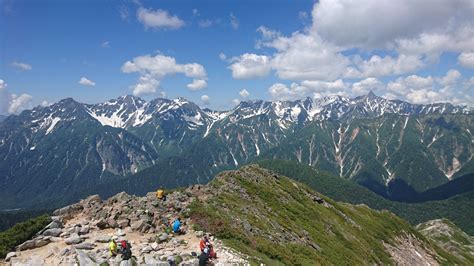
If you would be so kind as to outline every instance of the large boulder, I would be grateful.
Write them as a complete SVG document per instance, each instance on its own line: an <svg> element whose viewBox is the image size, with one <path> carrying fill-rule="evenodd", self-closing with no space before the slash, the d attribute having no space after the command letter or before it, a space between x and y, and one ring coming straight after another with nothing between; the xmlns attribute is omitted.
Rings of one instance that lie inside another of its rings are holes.
<svg viewBox="0 0 474 266"><path fill-rule="evenodd" d="M79 244L77 244L73 246L77 249L83 249L90 250L94 249L96 245L93 243L88 242L84 242Z"/></svg>
<svg viewBox="0 0 474 266"><path fill-rule="evenodd" d="M53 213L53 215L58 216L69 217L82 211L83 210L83 206L81 204L77 203L55 210Z"/></svg>
<svg viewBox="0 0 474 266"><path fill-rule="evenodd" d="M107 219L107 223L110 228L115 228L119 227L119 225L116 220L112 217L110 217ZM128 221L127 224L128 226Z"/></svg>
<svg viewBox="0 0 474 266"><path fill-rule="evenodd" d="M6 262L10 261L10 259L17 256L16 252L10 252L6 255L5 260Z"/></svg>
<svg viewBox="0 0 474 266"><path fill-rule="evenodd" d="M65 243L69 245L76 244L78 244L82 242L82 238L77 234L75 233L73 234L69 237L65 239Z"/></svg>
<svg viewBox="0 0 474 266"><path fill-rule="evenodd" d="M25 242L18 246L18 250L20 251L30 249L32 249L44 246L50 243L50 238L46 237L44 238L40 238L29 240Z"/></svg>
<svg viewBox="0 0 474 266"><path fill-rule="evenodd" d="M128 219L121 219L117 221L118 227L119 227L123 229L128 226L129 226L130 220Z"/></svg>
<svg viewBox="0 0 474 266"><path fill-rule="evenodd" d="M46 236L50 236L57 237L63 232L63 230L59 228L50 228L52 229L48 229L43 232L42 235Z"/></svg>

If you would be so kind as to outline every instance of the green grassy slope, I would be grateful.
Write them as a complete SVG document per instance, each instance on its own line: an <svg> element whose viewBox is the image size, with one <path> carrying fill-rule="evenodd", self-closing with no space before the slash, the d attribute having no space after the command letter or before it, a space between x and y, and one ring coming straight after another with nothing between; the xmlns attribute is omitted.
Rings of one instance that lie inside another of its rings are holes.
<svg viewBox="0 0 474 266"><path fill-rule="evenodd" d="M279 160L267 160L258 162L259 165L283 175L289 176L300 182L305 183L313 189L328 196L337 201L341 201L356 204L363 203L374 209L380 210L385 209L389 210L408 221L414 225L433 219L446 218L452 221L470 235L474 235L474 200L474 192L470 192L455 196L445 200L437 201L431 201L420 203L409 203L397 202L388 200L364 187L352 181L334 176L325 172L318 171L311 167L296 162Z"/></svg>
<svg viewBox="0 0 474 266"><path fill-rule="evenodd" d="M197 200L192 203L190 215L197 227L212 233L234 248L251 256L253 262L258 263L262 262L268 265L312 265L316 263L341 265L382 264L389 264L393 263L383 244L396 245L394 237L408 235L417 237L423 245L434 249L441 256L435 257L439 262L450 263L460 263L456 259L430 243L407 223L390 212L373 210L364 205L357 206L344 203L339 203L321 195L305 185L282 176L274 175L269 171L251 164L236 171L223 172L207 185L205 194L209 195L203 200Z"/></svg>

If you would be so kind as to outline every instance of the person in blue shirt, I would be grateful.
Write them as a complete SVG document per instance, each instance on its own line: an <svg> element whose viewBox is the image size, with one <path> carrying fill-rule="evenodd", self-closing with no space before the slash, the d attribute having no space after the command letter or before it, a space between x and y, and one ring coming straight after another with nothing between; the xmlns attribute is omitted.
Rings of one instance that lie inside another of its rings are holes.
<svg viewBox="0 0 474 266"><path fill-rule="evenodd" d="M172 226L173 232L179 234L183 234L184 232L181 227L181 220L182 219L178 218L173 222Z"/></svg>

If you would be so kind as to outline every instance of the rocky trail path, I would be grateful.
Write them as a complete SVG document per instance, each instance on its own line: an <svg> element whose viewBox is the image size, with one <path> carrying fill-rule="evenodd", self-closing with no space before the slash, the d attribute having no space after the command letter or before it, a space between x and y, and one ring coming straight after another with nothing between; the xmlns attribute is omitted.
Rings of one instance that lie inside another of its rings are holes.
<svg viewBox="0 0 474 266"><path fill-rule="evenodd" d="M0 265L158 265L170 265L169 260L173 261L178 265L198 265L198 258L191 253L200 254L199 241L205 232L192 230L192 221L188 218L183 219L188 205L193 199L188 192L174 192L170 194L165 202L157 200L154 193L150 193L145 197L131 196L123 192L103 201L97 195L91 196L80 202L55 211L50 224L33 238L18 246L17 251L9 253L5 261L0 261ZM243 265L248 263L242 254L226 246L219 240L211 236L211 240L218 257L208 264L213 265ZM124 239L131 243L133 260L122 260L120 256L111 257L108 250L108 243L112 237L116 237L118 242ZM175 235L171 233L166 233L169 223L180 216L186 233L182 235Z"/></svg>

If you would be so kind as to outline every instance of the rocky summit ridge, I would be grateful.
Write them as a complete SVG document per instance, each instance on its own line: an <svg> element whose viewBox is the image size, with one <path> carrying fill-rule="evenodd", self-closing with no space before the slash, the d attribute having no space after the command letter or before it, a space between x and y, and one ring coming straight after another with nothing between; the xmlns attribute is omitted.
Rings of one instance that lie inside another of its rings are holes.
<svg viewBox="0 0 474 266"><path fill-rule="evenodd" d="M27 241L17 247L17 251L9 253L6 258L10 265L138 265L167 265L170 258L181 265L198 265L198 259L190 253L195 252L199 255L199 242L204 232L193 230L189 217L182 220L187 233L183 235L176 235L167 230L171 222L178 217L186 217L189 204L193 199L189 191L177 191L170 193L165 201L158 200L154 191L143 197L132 196L122 192L106 200L102 200L98 195L93 195L79 202L54 211L51 223L35 235L33 239ZM221 241L211 236L211 240L219 257L213 262L217 265L243 264L247 261L236 251L223 245ZM108 243L112 237L116 237L118 242L124 239L131 243L134 259L123 262L120 256L111 257L108 250Z"/></svg>
<svg viewBox="0 0 474 266"><path fill-rule="evenodd" d="M199 253L198 242L203 233L210 233L218 258L211 262L215 265L244 264L287 265L294 264L307 265L316 263L337 265L344 264L367 264L434 265L450 263L461 264L466 262L429 240L407 223L388 211L375 211L364 205L353 205L334 201L302 184L255 165L249 165L236 170L223 172L207 185L196 185L168 192L166 201L158 200L152 191L142 198L121 192L104 201L97 195L90 196L80 202L55 210L51 223L29 240L18 246L16 251L6 255L9 265L27 265L38 264L61 265L167 265L170 258L180 265L198 265L198 259L190 253ZM110 257L107 248L108 241L114 236L119 239L126 239L131 243L134 260L122 261L120 257ZM187 234L177 236L169 232L169 223L180 216Z"/></svg>

